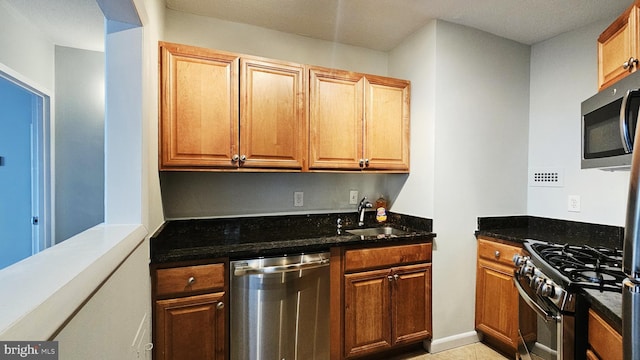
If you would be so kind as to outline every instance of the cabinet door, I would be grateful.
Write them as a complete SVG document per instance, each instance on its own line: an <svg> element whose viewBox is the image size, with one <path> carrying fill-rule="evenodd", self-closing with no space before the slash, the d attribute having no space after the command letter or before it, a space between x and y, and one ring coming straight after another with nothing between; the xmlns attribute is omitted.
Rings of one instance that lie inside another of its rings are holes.
<svg viewBox="0 0 640 360"><path fill-rule="evenodd" d="M518 313L519 297L518 292L513 282L513 267L494 262L478 259L476 299L476 329L491 337L512 350L517 349L518 327Z"/></svg>
<svg viewBox="0 0 640 360"><path fill-rule="evenodd" d="M391 335L390 286L391 282L389 269L364 272L345 275L344 306L344 319L345 323L344 333L345 357L351 357L370 353L389 348L392 343Z"/></svg>
<svg viewBox="0 0 640 360"><path fill-rule="evenodd" d="M632 66L628 69L624 69L623 64L632 58L638 59L638 8L634 5L628 9L607 28L598 38L598 79L599 89L602 89L614 83L624 77L637 68L637 66Z"/></svg>
<svg viewBox="0 0 640 360"><path fill-rule="evenodd" d="M408 81L367 75L365 78L364 155L367 170L388 170L409 171L410 123L410 86Z"/></svg>
<svg viewBox="0 0 640 360"><path fill-rule="evenodd" d="M592 353L596 358L604 360L619 360L623 359L623 351L622 336L599 316L593 309L589 309L588 318L588 340Z"/></svg>
<svg viewBox="0 0 640 360"><path fill-rule="evenodd" d="M400 344L413 342L431 337L431 264L421 264L417 265L399 267L392 270L395 279L393 283L392 302L393 313L392 318L393 324L392 328L393 334L394 344Z"/></svg>
<svg viewBox="0 0 640 360"><path fill-rule="evenodd" d="M236 167L231 157L238 152L238 78L239 58L235 55L220 53L205 49L175 44L161 43L161 75L160 169L212 167Z"/></svg>
<svg viewBox="0 0 640 360"><path fill-rule="evenodd" d="M240 129L240 156L247 159L240 164L243 167L278 168L302 169L306 150L307 139L306 112L306 99L304 66L295 64L261 59L242 58L241 63L241 79L240 88L241 94Z"/></svg>
<svg viewBox="0 0 640 360"><path fill-rule="evenodd" d="M310 105L309 122L310 130L309 169L332 169L359 170L362 157L363 117L363 75L349 72L316 68L310 68Z"/></svg>
<svg viewBox="0 0 640 360"><path fill-rule="evenodd" d="M225 359L226 347L225 326L224 294L224 292L218 293L156 301L155 346L155 360L188 359L210 359L221 360Z"/></svg>

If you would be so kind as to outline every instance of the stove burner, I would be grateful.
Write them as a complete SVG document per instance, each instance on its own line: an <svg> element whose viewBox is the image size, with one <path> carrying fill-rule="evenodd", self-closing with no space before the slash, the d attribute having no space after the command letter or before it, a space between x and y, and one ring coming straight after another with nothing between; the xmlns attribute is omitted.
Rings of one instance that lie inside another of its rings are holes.
<svg viewBox="0 0 640 360"><path fill-rule="evenodd" d="M618 249L612 249L604 247L593 247L586 245L581 246L564 244L542 243L535 243L531 247L541 258L553 268L557 270L571 282L574 284L587 288L597 289L601 291L620 291L622 282L625 276L621 268L622 258L622 251Z"/></svg>

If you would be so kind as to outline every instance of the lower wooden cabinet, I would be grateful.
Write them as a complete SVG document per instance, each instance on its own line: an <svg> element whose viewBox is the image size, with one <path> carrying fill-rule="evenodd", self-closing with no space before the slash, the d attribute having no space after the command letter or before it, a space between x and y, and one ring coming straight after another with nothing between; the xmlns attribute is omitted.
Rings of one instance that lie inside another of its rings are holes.
<svg viewBox="0 0 640 360"><path fill-rule="evenodd" d="M620 360L623 358L623 354L622 336L608 324L594 311L590 308L589 312L588 329L588 338L589 348L587 351L587 359L610 360Z"/></svg>
<svg viewBox="0 0 640 360"><path fill-rule="evenodd" d="M164 300L157 300L155 306L156 317L155 321L156 331L155 345L156 349L156 360L164 359L168 360L175 359L225 359L225 330L224 293L216 293Z"/></svg>
<svg viewBox="0 0 640 360"><path fill-rule="evenodd" d="M422 243L374 248L354 249L333 249L331 263L332 268L331 293L332 302L331 313L332 318L331 359L339 359L363 357L404 345L431 338L431 243Z"/></svg>
<svg viewBox="0 0 640 360"><path fill-rule="evenodd" d="M226 278L227 261L218 263L192 264L172 267L164 265L160 268L152 267L153 323L154 360L199 359L207 359L222 360L227 359L228 327L228 310L226 304L227 285Z"/></svg>
<svg viewBox="0 0 640 360"><path fill-rule="evenodd" d="M514 254L521 254L521 247L494 241L490 238L478 238L478 245L475 328L483 335L483 341L487 342L508 354L516 354L519 336L518 332L519 322L519 294L513 282L514 267L512 260ZM531 309L525 308L523 314L526 318L523 323L528 324L527 329L522 329L526 336L535 336L536 315Z"/></svg>

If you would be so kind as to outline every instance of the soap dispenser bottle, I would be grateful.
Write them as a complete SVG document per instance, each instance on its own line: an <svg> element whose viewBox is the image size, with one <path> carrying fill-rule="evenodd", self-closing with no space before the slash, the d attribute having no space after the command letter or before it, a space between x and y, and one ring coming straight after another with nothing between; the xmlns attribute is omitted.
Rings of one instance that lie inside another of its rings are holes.
<svg viewBox="0 0 640 360"><path fill-rule="evenodd" d="M379 223L385 222L387 219L387 202L382 195L376 200L375 204L376 214L376 221Z"/></svg>

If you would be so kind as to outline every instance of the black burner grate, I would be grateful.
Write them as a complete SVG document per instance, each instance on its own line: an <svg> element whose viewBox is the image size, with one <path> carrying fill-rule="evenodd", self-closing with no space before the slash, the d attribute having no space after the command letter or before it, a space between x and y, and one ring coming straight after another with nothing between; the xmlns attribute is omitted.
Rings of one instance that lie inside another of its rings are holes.
<svg viewBox="0 0 640 360"><path fill-rule="evenodd" d="M622 251L619 249L614 249L603 247L593 247L586 245L580 246L563 244L543 243L532 244L532 248L542 259L568 279L571 283L585 288L598 289L602 291L620 291L625 276L621 268L622 258Z"/></svg>

